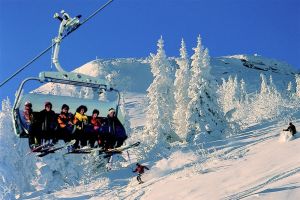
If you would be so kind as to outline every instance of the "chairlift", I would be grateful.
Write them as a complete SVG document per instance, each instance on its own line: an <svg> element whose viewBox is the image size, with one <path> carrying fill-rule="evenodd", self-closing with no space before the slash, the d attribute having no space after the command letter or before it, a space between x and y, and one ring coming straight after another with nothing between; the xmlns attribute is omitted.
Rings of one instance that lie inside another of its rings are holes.
<svg viewBox="0 0 300 200"><path fill-rule="evenodd" d="M101 117L105 119L108 111L111 107L115 109L115 115L121 123L123 129L125 132L124 125L124 121L123 117L119 111L120 97L120 92L116 89L112 88L109 83L105 80L78 73L65 71L61 66L58 60L58 56L61 42L64 37L81 25L79 18L82 16L77 16L73 18L67 13L65 11L61 11L61 15L55 13L54 17L60 21L60 25L58 35L54 40L55 43L54 50L52 57L52 61L58 72L41 72L38 77L29 77L22 81L18 89L12 111L13 123L14 131L17 136L21 138L29 138L30 134L29 128L25 126L23 112L25 102L31 102L32 106L33 114L37 113L44 109L44 102L52 102L52 109L57 115L60 113L62 104L68 104L70 112L74 113L77 107L84 104L88 109L86 115L90 117L93 109L99 109ZM47 83L64 84L68 86L72 86L90 88L93 92L94 99L89 99L69 96L53 95L32 92L23 94L22 93L25 86L28 82L38 82L43 84ZM115 101L105 101L99 99L99 95L104 92L107 93L115 93Z"/></svg>

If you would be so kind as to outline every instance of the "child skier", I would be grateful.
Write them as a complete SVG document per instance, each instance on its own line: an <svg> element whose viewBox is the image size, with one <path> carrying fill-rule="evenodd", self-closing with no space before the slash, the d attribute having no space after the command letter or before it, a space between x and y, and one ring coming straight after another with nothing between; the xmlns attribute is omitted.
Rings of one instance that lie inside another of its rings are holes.
<svg viewBox="0 0 300 200"><path fill-rule="evenodd" d="M137 166L135 170L134 169L133 173L137 172L138 173L137 177L137 181L139 182L139 184L145 183L141 180L142 173L143 174L145 169L148 170L150 169L146 166L140 165L142 164L137 163L136 166Z"/></svg>

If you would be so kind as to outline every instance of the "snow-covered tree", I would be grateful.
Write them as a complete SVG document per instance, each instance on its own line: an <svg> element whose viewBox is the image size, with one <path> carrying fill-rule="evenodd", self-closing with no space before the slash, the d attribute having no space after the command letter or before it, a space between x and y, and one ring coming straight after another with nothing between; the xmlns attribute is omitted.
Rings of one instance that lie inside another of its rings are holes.
<svg viewBox="0 0 300 200"><path fill-rule="evenodd" d="M272 75L270 75L269 80L269 88L270 92L269 90L270 93L275 93L273 94L278 93L278 91L275 84L274 84Z"/></svg>
<svg viewBox="0 0 300 200"><path fill-rule="evenodd" d="M156 55L151 54L151 72L153 73L154 79L153 81L147 90L147 97L149 101L149 105L146 111L147 123L146 121L145 132L148 138L149 145L152 146L159 142L171 142L178 139L178 137L175 133L172 127L172 122L175 102L173 94L174 95L173 81L171 77L171 66L168 60L164 50L164 42L162 36L158 41L157 45L158 47Z"/></svg>
<svg viewBox="0 0 300 200"><path fill-rule="evenodd" d="M240 85L240 102L248 101L248 97L246 89L246 84L244 80L242 79L241 78Z"/></svg>
<svg viewBox="0 0 300 200"><path fill-rule="evenodd" d="M260 93L255 96L252 102L251 109L253 111L252 114L255 118L255 121L259 121L263 119L269 119L269 117L273 116L277 116L284 103L283 99L281 95L277 90L275 85L273 82L272 76L271 75L269 81L270 79L269 85L268 83L265 76L262 74L260 75L261 79L261 88Z"/></svg>
<svg viewBox="0 0 300 200"><path fill-rule="evenodd" d="M300 98L300 75L299 74L295 76L296 86L296 96Z"/></svg>
<svg viewBox="0 0 300 200"><path fill-rule="evenodd" d="M264 74L260 74L261 81L261 85L260 94L264 94L268 93L269 89L267 85L267 81L265 75Z"/></svg>
<svg viewBox="0 0 300 200"><path fill-rule="evenodd" d="M180 138L185 138L187 133L186 126L187 128L185 117L186 119L186 113L185 111L188 105L189 99L188 95L188 91L190 76L190 64L184 40L182 39L181 43L180 54L180 58L176 59L176 61L179 67L176 71L175 76L174 87L174 97L176 102L176 106L175 111L173 116L174 120L174 125L175 131Z"/></svg>
<svg viewBox="0 0 300 200"><path fill-rule="evenodd" d="M195 51L191 58L192 59L191 68L191 79L189 85L188 93L190 100L187 110L187 129L188 131L186 140L189 142L193 141L197 143L203 141L204 138L208 137L209 134L213 135L220 134L224 128L225 124L219 112L219 107L217 103L216 92L216 84L212 77L210 74L211 65L210 67L210 59L209 54L207 49L204 50L201 43L200 34L197 40L197 47L192 49Z"/></svg>
<svg viewBox="0 0 300 200"><path fill-rule="evenodd" d="M233 79L230 75L227 82L224 78L222 84L217 91L219 95L219 104L220 104L222 108L224 113L226 113L236 107L236 104L240 101L241 97L241 92L239 87L238 82L237 76Z"/></svg>
<svg viewBox="0 0 300 200"><path fill-rule="evenodd" d="M24 156L27 152L28 148L28 142L21 140L17 138L13 131L12 124L11 108L11 104L8 98L2 101L2 109L0 112L0 176L0 199L15 199L15 196L22 195L25 191L31 190L31 181L34 177L35 163L35 159Z"/></svg>
<svg viewBox="0 0 300 200"><path fill-rule="evenodd" d="M293 88L293 85L291 81L288 83L287 90L287 95L288 97L292 97L294 92L295 92Z"/></svg>

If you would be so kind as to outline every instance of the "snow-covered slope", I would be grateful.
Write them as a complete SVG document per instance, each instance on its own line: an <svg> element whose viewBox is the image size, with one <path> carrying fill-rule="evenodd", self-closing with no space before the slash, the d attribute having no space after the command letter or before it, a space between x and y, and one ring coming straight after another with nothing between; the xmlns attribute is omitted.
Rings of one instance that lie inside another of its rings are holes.
<svg viewBox="0 0 300 200"><path fill-rule="evenodd" d="M201 199L294 199L298 199L300 195L300 161L298 153L300 150L300 136L289 142L279 142L279 135L280 131L286 124L280 121L275 121L269 123L261 124L254 127L250 127L238 135L226 139L205 144L208 147L199 146L191 148L174 145L173 150L166 155L161 157L145 160L145 164L147 164L151 169L143 176L144 184L138 184L134 175L131 171L135 164L124 168L106 173L97 179L83 185L68 188L49 194L34 193L29 195L30 199L106 199ZM298 128L300 125L300 119L295 124ZM295 117L299 119L300 113L298 112Z"/></svg>
<svg viewBox="0 0 300 200"><path fill-rule="evenodd" d="M239 199L243 198L254 199L298 199L300 192L299 174L300 170L300 160L296 152L300 152L300 138L284 143L279 142L279 134L283 127L286 127L288 120L294 119L296 127L300 127L300 113L298 104L293 104L292 111L288 117L277 118L247 127L237 134L222 140L204 143L197 146L190 146L179 143L173 144L172 150L144 156L143 144L136 150L130 150L130 161L127 156L117 158L113 170L108 172L94 166L98 161L94 155L64 157L61 152L44 158L37 158L32 155L24 156L29 151L26 141L7 136L13 134L10 128L10 121L6 117L10 113L3 108L0 114L0 146L5 146L0 156L2 161L0 167L0 191L3 197L9 199L14 198L14 194L20 194L16 197L23 199ZM130 137L128 142L145 139L141 131L145 124L146 91L153 79L150 69L148 57L144 59L112 59L92 61L76 69L76 72L107 79L123 92L125 99L123 103L130 123ZM222 79L237 75L238 79L244 79L247 85L247 92L252 93L258 91L260 87L260 72L267 76L272 75L275 84L281 92L286 89L289 81L294 81L294 76L297 72L289 64L259 56L236 55L215 58L211 59L213 77L221 84ZM77 88L61 85L45 84L34 91L49 94L61 94L71 96L80 96ZM137 161L147 164L151 170L142 178L147 182L139 185L131 171ZM6 154L11 150L20 152L12 157L20 160L12 161ZM169 58L173 66L174 75L177 66L174 58ZM24 170L24 175L15 172ZM14 183L18 183L17 189L14 189ZM13 177L22 177L16 181Z"/></svg>

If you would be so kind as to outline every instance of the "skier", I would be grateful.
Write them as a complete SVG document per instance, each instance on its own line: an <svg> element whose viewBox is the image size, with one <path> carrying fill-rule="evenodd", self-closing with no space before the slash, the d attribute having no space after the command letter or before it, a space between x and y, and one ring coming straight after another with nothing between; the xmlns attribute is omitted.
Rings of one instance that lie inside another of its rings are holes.
<svg viewBox="0 0 300 200"><path fill-rule="evenodd" d="M289 127L287 129L283 129L283 131L289 131L292 135L293 137L296 133L296 128L292 123L291 121L289 124Z"/></svg>
<svg viewBox="0 0 300 200"><path fill-rule="evenodd" d="M84 134L84 129L87 124L88 120L88 118L85 114L87 111L87 107L83 105L80 105L76 110L76 111L73 122L76 126L75 135L76 143L74 144L74 148L78 148L79 142L80 140L80 145L82 146L86 146L87 143Z"/></svg>
<svg viewBox="0 0 300 200"><path fill-rule="evenodd" d="M109 131L108 129L109 134L109 138L110 148L120 147L127 138L127 136L124 128L119 120L116 116L116 112L115 109L111 108L110 108L107 116L108 122L107 120Z"/></svg>
<svg viewBox="0 0 300 200"><path fill-rule="evenodd" d="M139 182L139 184L145 183L141 180L142 173L143 174L145 169L148 170L150 169L146 166L140 165L142 164L137 163L136 166L137 166L135 170L134 169L133 173L137 172L138 173L137 177L137 181Z"/></svg>
<svg viewBox="0 0 300 200"><path fill-rule="evenodd" d="M57 141L51 141L52 138L53 140L55 136L55 132L57 129L57 120L55 112L52 109L52 103L50 102L45 102L45 109L40 112L41 127L42 133L42 140L43 138L44 142L48 142L53 143Z"/></svg>
<svg viewBox="0 0 300 200"><path fill-rule="evenodd" d="M67 104L63 104L62 106L60 115L58 117L58 122L60 131L58 132L62 135L60 136L57 135L57 138L62 138L65 142L69 142L71 139L71 134L75 131L74 127L75 128L74 124L72 122L72 117L73 117L72 113L69 113L69 107Z"/></svg>

